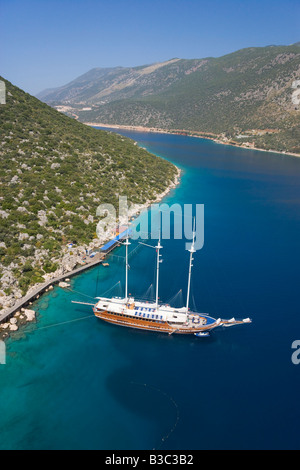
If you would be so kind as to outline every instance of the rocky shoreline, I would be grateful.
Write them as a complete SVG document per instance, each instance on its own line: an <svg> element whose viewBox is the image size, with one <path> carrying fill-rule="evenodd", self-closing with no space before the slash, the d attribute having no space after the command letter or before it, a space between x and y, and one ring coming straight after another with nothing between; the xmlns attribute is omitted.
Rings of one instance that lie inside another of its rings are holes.
<svg viewBox="0 0 300 470"><path fill-rule="evenodd" d="M90 258L86 255L87 251L92 252L101 248L104 244L115 236L114 232L95 239L87 246L80 246L72 248L72 252L67 248L63 249L61 258L55 260L60 267L55 272L43 275L45 283L46 283L58 278L66 278L68 274L75 270L76 268L81 267L88 269L95 260ZM32 322L36 320L35 311L22 308L7 321L0 323L0 340L5 340L13 333L19 330L19 328L29 322ZM173 189L179 184L180 180L181 170L177 167L177 174L174 180L163 193L159 194L153 201L148 201L144 204L140 205L136 204L130 207L128 215L129 221L135 218L141 213L148 209L153 203L158 203ZM18 288L8 296L1 296L1 302L5 307L0 314L5 316L6 312L17 304L17 302L22 302L22 297ZM8 270L2 278L2 282L6 280L6 287L13 288L9 281L13 279ZM23 298L31 295L44 284L36 284L31 287ZM58 284L62 289L71 286L68 283L69 279L65 279L65 281ZM126 221L120 218L119 225L123 225ZM53 285L44 291L47 292L53 289ZM100 263L100 256L98 255Z"/></svg>
<svg viewBox="0 0 300 470"><path fill-rule="evenodd" d="M9 321L0 324L0 340L5 340L9 338L13 332L17 332L21 327L36 320L36 312L33 310L23 308L15 314Z"/></svg>

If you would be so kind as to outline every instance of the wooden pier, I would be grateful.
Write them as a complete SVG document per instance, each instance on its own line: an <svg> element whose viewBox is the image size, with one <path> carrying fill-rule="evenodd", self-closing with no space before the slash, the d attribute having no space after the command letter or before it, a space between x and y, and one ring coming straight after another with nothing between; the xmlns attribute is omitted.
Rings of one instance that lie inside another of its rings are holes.
<svg viewBox="0 0 300 470"><path fill-rule="evenodd" d="M37 299L43 293L52 286L57 284L82 272L95 266L103 263L104 255L98 254L95 259L78 268L59 277L50 280L42 284L37 287L27 295L21 299L12 307L0 315L0 323L6 322L8 320L18 311Z"/></svg>

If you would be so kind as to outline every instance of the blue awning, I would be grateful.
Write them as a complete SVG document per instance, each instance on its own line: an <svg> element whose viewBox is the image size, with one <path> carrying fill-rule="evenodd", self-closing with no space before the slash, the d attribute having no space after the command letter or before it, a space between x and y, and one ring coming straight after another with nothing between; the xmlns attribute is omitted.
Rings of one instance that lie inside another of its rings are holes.
<svg viewBox="0 0 300 470"><path fill-rule="evenodd" d="M122 232L113 239L105 244L101 249L101 251L107 251L113 246L120 240L124 238L128 235L130 234L131 229L128 229Z"/></svg>

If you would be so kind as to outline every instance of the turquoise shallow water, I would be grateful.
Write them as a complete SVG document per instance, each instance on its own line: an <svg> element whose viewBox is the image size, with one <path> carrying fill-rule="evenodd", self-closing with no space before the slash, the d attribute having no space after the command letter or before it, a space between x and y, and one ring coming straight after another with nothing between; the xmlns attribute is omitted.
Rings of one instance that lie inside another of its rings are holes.
<svg viewBox="0 0 300 470"><path fill-rule="evenodd" d="M165 203L205 203L205 246L195 257L193 276L193 301L199 309L217 317L252 317L253 325L218 330L208 339L186 338L136 331L105 324L94 318L89 307L71 304L72 300L90 301L80 295L57 288L34 304L39 320L7 343L7 365L0 367L0 449L196 449L299 448L298 426L300 415L298 403L300 380L300 367L291 363L292 342L300 338L300 321L299 298L300 159L224 146L208 141L180 136L123 132L153 152L178 164L183 170L181 184L166 197ZM72 289L92 297L103 294L115 284L114 295L122 295L124 279L123 250L119 247L109 259L110 268L96 268L73 279ZM160 294L162 301L169 301L182 287L184 300L186 293L188 255L181 240L164 241ZM154 281L154 252L139 247L130 258L130 292L140 297Z"/></svg>

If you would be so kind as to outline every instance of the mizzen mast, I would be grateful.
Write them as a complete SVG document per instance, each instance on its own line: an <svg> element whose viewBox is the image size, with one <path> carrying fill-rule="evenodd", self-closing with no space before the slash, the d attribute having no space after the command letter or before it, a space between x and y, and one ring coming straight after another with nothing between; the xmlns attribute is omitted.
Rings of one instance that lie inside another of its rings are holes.
<svg viewBox="0 0 300 470"><path fill-rule="evenodd" d="M193 254L196 252L195 247L195 220L194 218L193 231L193 240L191 246L192 247L188 250L190 253L189 271L188 282L187 297L186 308L186 314L188 314L189 308L190 289L191 281L191 275L192 269L193 263L192 265L193 259L194 261Z"/></svg>
<svg viewBox="0 0 300 470"><path fill-rule="evenodd" d="M161 225L160 227L161 219L161 215L159 212L159 236L158 245L155 247L157 251L157 267L156 286L156 310L158 310L158 304L159 296L158 298L159 288L159 266L162 261L160 258L161 257L160 253L160 249L164 248L163 247L161 244Z"/></svg>

